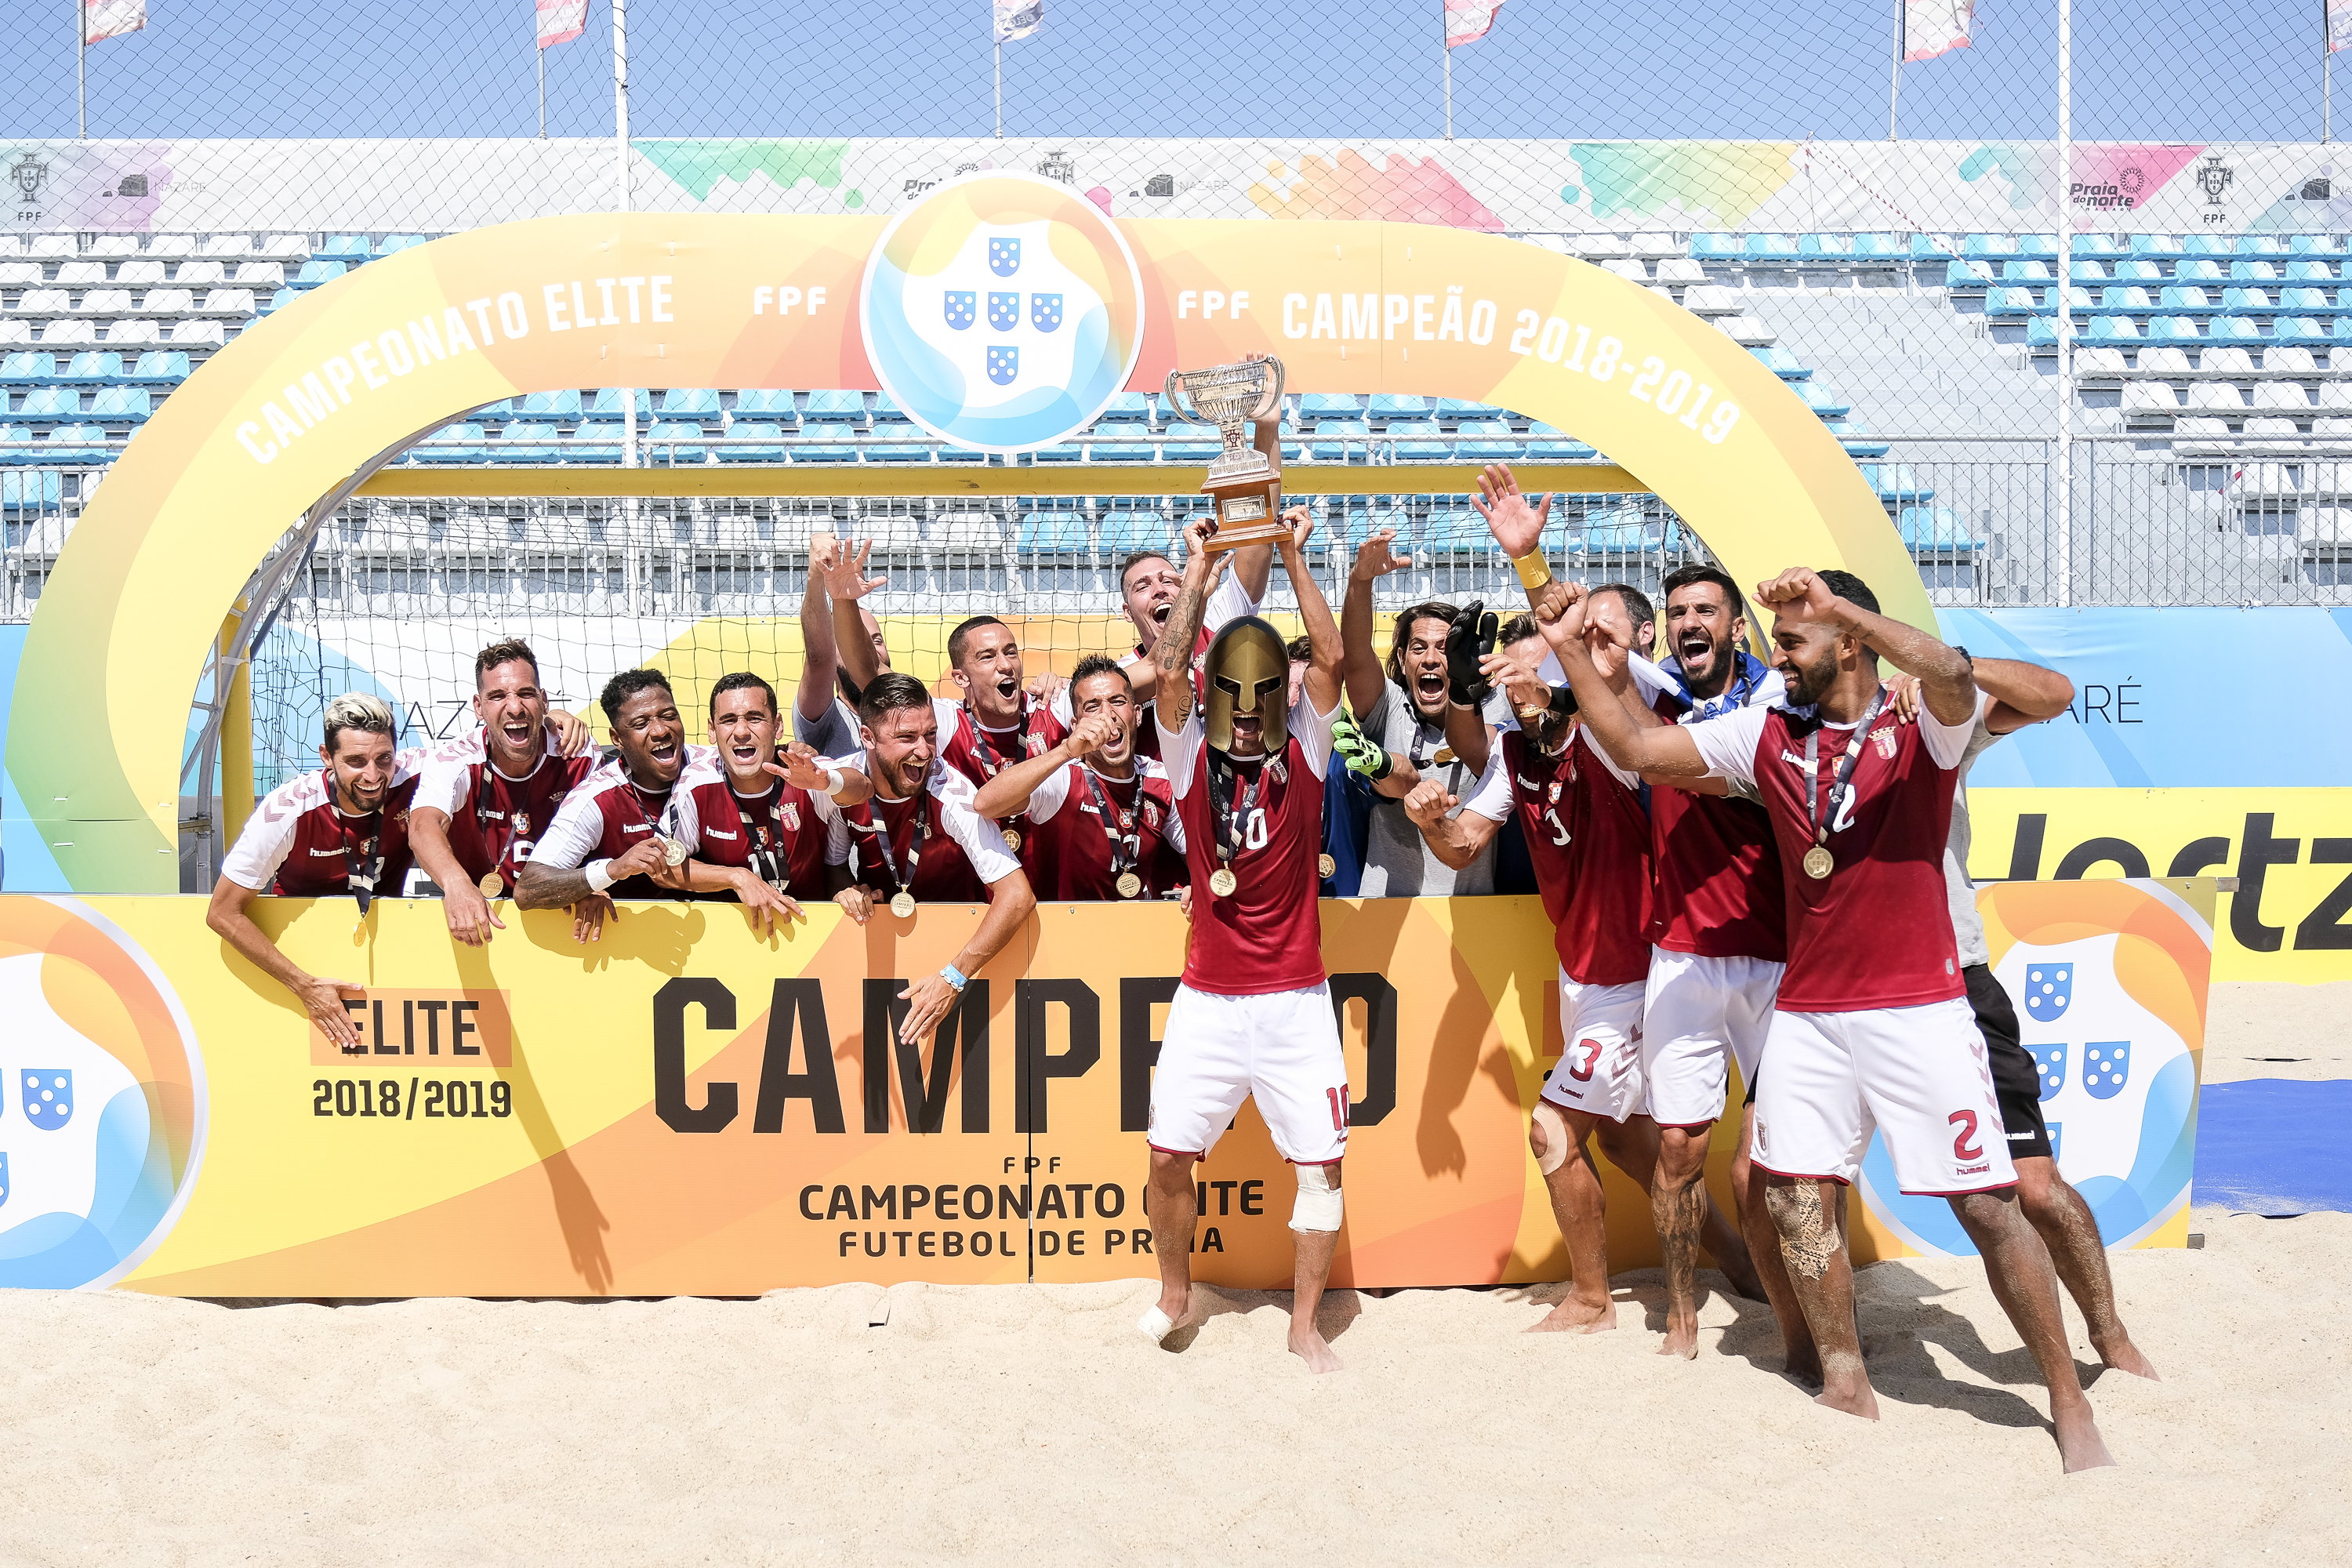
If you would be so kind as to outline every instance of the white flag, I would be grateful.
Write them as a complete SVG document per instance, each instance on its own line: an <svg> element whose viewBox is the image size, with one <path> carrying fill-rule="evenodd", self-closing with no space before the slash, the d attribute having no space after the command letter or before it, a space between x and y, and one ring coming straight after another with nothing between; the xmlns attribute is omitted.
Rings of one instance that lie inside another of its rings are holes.
<svg viewBox="0 0 2352 1568"><path fill-rule="evenodd" d="M574 40L584 32L587 0L536 0L537 29L537 45L541 49Z"/></svg>
<svg viewBox="0 0 2352 1568"><path fill-rule="evenodd" d="M1907 62L1929 59L1954 49L1969 47L1974 0L1905 0L1903 11L1904 38L1903 59Z"/></svg>
<svg viewBox="0 0 2352 1568"><path fill-rule="evenodd" d="M993 17L994 39L998 44L1029 37L1037 32L1042 25L1045 0L992 0Z"/></svg>
<svg viewBox="0 0 2352 1568"><path fill-rule="evenodd" d="M143 29L146 22L145 0L83 0L83 36L85 44L93 44Z"/></svg>
<svg viewBox="0 0 2352 1568"><path fill-rule="evenodd" d="M1503 0L1444 0L1445 47L1451 48L1476 41L1487 36Z"/></svg>
<svg viewBox="0 0 2352 1568"><path fill-rule="evenodd" d="M2325 10L2326 31L2326 52L2330 54L2352 46L2352 0L2326 0Z"/></svg>

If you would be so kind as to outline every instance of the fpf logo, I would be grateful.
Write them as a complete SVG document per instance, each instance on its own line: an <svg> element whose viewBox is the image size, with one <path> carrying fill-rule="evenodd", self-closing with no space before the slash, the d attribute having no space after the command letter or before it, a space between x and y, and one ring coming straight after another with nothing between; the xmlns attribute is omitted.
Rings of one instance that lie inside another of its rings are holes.
<svg viewBox="0 0 2352 1568"><path fill-rule="evenodd" d="M1022 174L990 171L961 177L935 188L886 228L867 263L859 309L867 353L885 389L915 422L946 441L983 451L1014 452L1051 444L1089 425L1129 378L1141 346L1143 310L1139 272L1118 226L1094 205L1054 182Z"/></svg>

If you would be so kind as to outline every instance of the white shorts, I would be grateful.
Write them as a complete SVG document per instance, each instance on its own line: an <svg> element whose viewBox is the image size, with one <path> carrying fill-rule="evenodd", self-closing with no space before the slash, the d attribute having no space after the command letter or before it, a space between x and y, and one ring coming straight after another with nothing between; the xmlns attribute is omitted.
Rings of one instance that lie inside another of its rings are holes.
<svg viewBox="0 0 2352 1568"><path fill-rule="evenodd" d="M1648 1110L1642 1060L1643 984L1636 983L1611 985L1588 984L1571 980L1562 969L1559 974L1562 1057L1545 1080L1540 1098L1557 1106L1622 1122Z"/></svg>
<svg viewBox="0 0 2352 1568"><path fill-rule="evenodd" d="M1776 1175L1853 1182L1866 1153L1874 1127L1884 1130L1900 1189L1906 1194L1952 1196L2011 1186L2015 1180L1984 1045L1967 999L1958 998L1910 1007L1838 1013L1775 1013L1767 1047L1773 1071L1759 1080L1751 1154L1754 1164Z"/></svg>
<svg viewBox="0 0 2352 1568"><path fill-rule="evenodd" d="M1727 1060L1737 1058L1743 1082L1753 1082L1771 1022L1774 1003L1785 964L1753 957L1706 957L1654 947L1646 990L1643 1027L1643 1056L1653 1115L1661 1125L1694 1129L1710 1123L1723 1113L1728 1088Z"/></svg>
<svg viewBox="0 0 2352 1568"><path fill-rule="evenodd" d="M1148 1141L1155 1151L1206 1155L1246 1098L1254 1098L1279 1153L1294 1164L1329 1164L1345 1155L1349 1093L1347 1069L1327 982L1307 989L1231 996L1180 985L1173 999L1151 1088Z"/></svg>

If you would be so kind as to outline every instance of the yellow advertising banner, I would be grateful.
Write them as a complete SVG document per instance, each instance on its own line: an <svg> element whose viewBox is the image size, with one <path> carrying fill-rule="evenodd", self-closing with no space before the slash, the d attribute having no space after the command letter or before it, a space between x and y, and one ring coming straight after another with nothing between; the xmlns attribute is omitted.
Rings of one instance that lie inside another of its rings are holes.
<svg viewBox="0 0 2352 1568"><path fill-rule="evenodd" d="M0 898L0 1001L13 1022L0 1068L12 1092L0 1121L0 1284L104 1286L201 1297L747 1293L850 1280L980 1282L1118 1279L1154 1273L1142 1194L1150 1074L1183 955L1184 919L1173 907L1048 906L971 984L950 1025L919 1052L892 1040L896 993L954 955L978 911L947 905L859 929L830 906L766 940L726 904L626 905L598 943L581 947L561 913L517 914L487 951L454 944L433 901L261 900L257 918L299 964L358 985L359 1052L329 1046L280 988L225 949L194 898ZM1525 1140L1525 1114L1559 1049L1551 936L1535 899L1326 901L1323 944L1350 1069L1349 1208L1334 1280L1366 1287L1559 1279L1566 1259ZM2084 1072L2044 1095L2090 1165L2078 1179L2113 1244L2175 1243L2185 1205L2210 932L2179 898L2151 882L2088 882L1987 889L1997 971L2063 961L2075 977L2038 1035L2134 1039L2131 1075ZM1198 1278L1245 1288L1287 1283L1292 1179L1248 1105L1199 1173ZM1865 1167L1855 1250L1863 1258L1950 1248L1936 1205L1914 1214ZM1609 1172L1612 1268L1656 1262L1645 1198ZM1722 1204L1736 1118L1718 1124L1708 1175Z"/></svg>

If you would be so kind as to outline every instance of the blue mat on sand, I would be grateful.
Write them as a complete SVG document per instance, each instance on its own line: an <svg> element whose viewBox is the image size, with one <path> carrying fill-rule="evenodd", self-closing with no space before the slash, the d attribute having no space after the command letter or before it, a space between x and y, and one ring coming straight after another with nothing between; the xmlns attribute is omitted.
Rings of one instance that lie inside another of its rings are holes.
<svg viewBox="0 0 2352 1568"><path fill-rule="evenodd" d="M2352 1080L2304 1081L2263 1079L2204 1087L2200 1106L2193 1193L2196 1205L2221 1205L2236 1212L2284 1216L2321 1210L2352 1212L2352 1148L2347 1148L2347 1129L2352 1126Z"/></svg>

